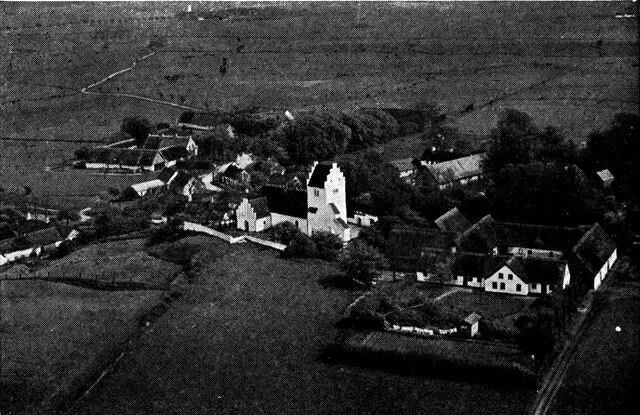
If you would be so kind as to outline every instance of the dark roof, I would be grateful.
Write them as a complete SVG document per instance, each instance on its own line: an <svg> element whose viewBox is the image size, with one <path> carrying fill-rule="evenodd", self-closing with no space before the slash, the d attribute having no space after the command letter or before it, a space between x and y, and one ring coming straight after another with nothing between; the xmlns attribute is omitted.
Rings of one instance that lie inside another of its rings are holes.
<svg viewBox="0 0 640 415"><path fill-rule="evenodd" d="M0 241L0 254L4 254L22 250L27 249L32 247L32 243L24 236L20 236L8 239Z"/></svg>
<svg viewBox="0 0 640 415"><path fill-rule="evenodd" d="M416 257L420 257L424 250L433 249L437 249L448 250L455 245L454 241L455 235L451 233L442 231L437 229L412 227L406 226L396 226L391 231L389 237L389 256Z"/></svg>
<svg viewBox="0 0 640 415"><path fill-rule="evenodd" d="M615 243L598 223L595 223L572 248L570 261L572 272L575 272L582 278L592 279L612 254L616 248Z"/></svg>
<svg viewBox="0 0 640 415"><path fill-rule="evenodd" d="M160 153L167 161L172 161L181 159L189 156L190 154L187 149L183 146L172 146L161 150Z"/></svg>
<svg viewBox="0 0 640 415"><path fill-rule="evenodd" d="M266 217L270 215L270 213L267 199L266 197L254 198L256 199L248 200L253 209L256 214L256 218L258 219Z"/></svg>
<svg viewBox="0 0 640 415"><path fill-rule="evenodd" d="M152 166L158 153L155 151L148 151L144 150L146 151L141 151L140 158L139 157L138 165L143 166ZM166 160L169 160L165 158L167 157L162 157Z"/></svg>
<svg viewBox="0 0 640 415"><path fill-rule="evenodd" d="M223 176L228 177L233 179L237 179L243 170L233 164L230 164L225 170L222 174Z"/></svg>
<svg viewBox="0 0 640 415"><path fill-rule="evenodd" d="M2 240L15 237L16 235L9 224L5 222L1 222L3 223L0 223L0 240Z"/></svg>
<svg viewBox="0 0 640 415"><path fill-rule="evenodd" d="M450 182L460 180L465 178L482 174L482 163L484 159L484 153L480 153L442 162L429 164L425 165L425 170L440 184L446 184Z"/></svg>
<svg viewBox="0 0 640 415"><path fill-rule="evenodd" d="M181 189L182 188L189 183L189 182L194 176L188 173L181 171L179 171L176 177L171 181L170 186L172 188L177 188Z"/></svg>
<svg viewBox="0 0 640 415"><path fill-rule="evenodd" d="M177 171L171 168L164 168L156 178L166 183L171 179L176 172Z"/></svg>
<svg viewBox="0 0 640 415"><path fill-rule="evenodd" d="M390 165L399 171L402 172L415 170L416 168L413 158L405 158L401 159L398 159L389 161L388 164Z"/></svg>
<svg viewBox="0 0 640 415"><path fill-rule="evenodd" d="M516 275L526 283L561 284L563 279L565 267L567 266L567 262L558 260L534 257L519 257L515 256L506 261L505 265L509 267Z"/></svg>
<svg viewBox="0 0 640 415"><path fill-rule="evenodd" d="M456 240L457 244L463 251L485 253L492 251L498 244L496 227L496 223L490 215L486 215L459 236Z"/></svg>
<svg viewBox="0 0 640 415"><path fill-rule="evenodd" d="M389 263L391 268L398 271L421 272L428 272L445 276L451 276L452 263L456 255L449 250L437 249L424 249L416 254L407 256L403 256L389 255Z"/></svg>
<svg viewBox="0 0 640 415"><path fill-rule="evenodd" d="M452 265L452 271L454 275L458 275L468 277L486 278L499 266L505 263L508 257L501 256L473 253L465 252L455 253L455 258Z"/></svg>
<svg viewBox="0 0 640 415"><path fill-rule="evenodd" d="M336 217L335 222L339 225L344 229L348 229L349 227L347 223L341 218L337 218Z"/></svg>
<svg viewBox="0 0 640 415"><path fill-rule="evenodd" d="M334 203L330 203L329 205L334 214L339 214L340 212L336 205Z"/></svg>
<svg viewBox="0 0 640 415"><path fill-rule="evenodd" d="M288 189L283 187L270 185L265 185L262 189L262 195L266 197L268 201L269 212L277 213L294 217L303 218L307 219L307 193L304 191L293 189Z"/></svg>
<svg viewBox="0 0 640 415"><path fill-rule="evenodd" d="M560 227L529 224L497 222L496 229L499 246L520 247L555 250L566 252L576 243L584 233L584 229L577 227Z"/></svg>
<svg viewBox="0 0 640 415"><path fill-rule="evenodd" d="M43 229L39 230L26 235L26 238L35 246L44 246L60 241L64 239L55 227L50 227Z"/></svg>
<svg viewBox="0 0 640 415"><path fill-rule="evenodd" d="M308 187L323 188L326 181L328 175L332 167L332 164L324 163L320 163L315 166L310 179L308 183Z"/></svg>
<svg viewBox="0 0 640 415"><path fill-rule="evenodd" d="M470 324L474 324L478 322L481 318L481 317L478 313L472 312L474 313L469 314L464 320L465 323Z"/></svg>
<svg viewBox="0 0 640 415"><path fill-rule="evenodd" d="M34 219L26 220L22 221L18 224L17 229L18 233L26 234L34 232L38 230L44 229L50 226L47 222Z"/></svg>
<svg viewBox="0 0 640 415"><path fill-rule="evenodd" d="M465 231L471 226L471 222L459 211L457 207L454 207L439 217L435 220L435 224L443 231L456 233L457 234L461 234Z"/></svg>

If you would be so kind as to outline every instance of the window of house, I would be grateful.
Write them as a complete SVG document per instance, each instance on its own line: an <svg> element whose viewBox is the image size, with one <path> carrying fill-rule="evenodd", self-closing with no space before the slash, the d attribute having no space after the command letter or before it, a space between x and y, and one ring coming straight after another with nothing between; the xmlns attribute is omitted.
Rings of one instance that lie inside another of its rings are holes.
<svg viewBox="0 0 640 415"><path fill-rule="evenodd" d="M333 189L333 193L338 193L338 189L336 188L337 189Z"/></svg>
<svg viewBox="0 0 640 415"><path fill-rule="evenodd" d="M532 255L532 250L528 250L527 253L528 251L528 255Z"/></svg>
<svg viewBox="0 0 640 415"><path fill-rule="evenodd" d="M516 284L516 291L519 292L521 291L521 284Z"/></svg>
<svg viewBox="0 0 640 415"><path fill-rule="evenodd" d="M294 226L299 227L299 223L296 219L295 224L296 225Z"/></svg>
<svg viewBox="0 0 640 415"><path fill-rule="evenodd" d="M537 288L537 283L532 283L532 289L536 290Z"/></svg>
<svg viewBox="0 0 640 415"><path fill-rule="evenodd" d="M499 279L503 279L504 278L504 274L503 273L499 273L498 276Z"/></svg>
<svg viewBox="0 0 640 415"><path fill-rule="evenodd" d="M492 284L492 288L495 289L499 288L498 287L497 282L493 282Z"/></svg>
<svg viewBox="0 0 640 415"><path fill-rule="evenodd" d="M513 280L513 274L508 274L508 280Z"/></svg>
<svg viewBox="0 0 640 415"><path fill-rule="evenodd" d="M549 257L552 258L554 256L553 252L550 251L549 253Z"/></svg>
<svg viewBox="0 0 640 415"><path fill-rule="evenodd" d="M314 195L315 197L319 197L319 190L315 189L314 190Z"/></svg>
<svg viewBox="0 0 640 415"><path fill-rule="evenodd" d="M503 282L501 283L500 284L500 289L503 290L505 289L505 283Z"/></svg>

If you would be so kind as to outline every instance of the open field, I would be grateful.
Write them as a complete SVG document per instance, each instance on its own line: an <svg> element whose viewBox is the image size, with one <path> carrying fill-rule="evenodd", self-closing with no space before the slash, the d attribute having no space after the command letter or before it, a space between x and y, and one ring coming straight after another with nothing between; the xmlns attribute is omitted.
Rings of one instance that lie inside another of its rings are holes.
<svg viewBox="0 0 640 415"><path fill-rule="evenodd" d="M95 4L89 9L79 4L5 4L1 5L0 46L0 136L48 141L46 146L29 147L35 143L0 141L3 183L29 187L65 200L88 191L129 184L131 179L44 174L44 166L66 159L84 142L95 141L117 130L123 118L138 113L155 122L176 120L182 109L132 98L81 94L80 89L132 64L135 59L150 53L152 44L157 53L125 73L91 90L97 93L129 93L205 109L228 109L252 105L296 111L326 108L341 110L359 107L407 107L423 101L437 103L464 132L487 133L500 110L510 106L530 112L537 124L557 123L573 140L582 141L589 130L606 126L615 112L638 110L636 20L613 18L616 12L624 11L625 3L470 3L458 4L345 4L261 6L264 13L237 14L220 19L179 19L174 16L185 8L183 3ZM231 4L207 5L220 10ZM227 58L226 73L218 71ZM73 140L79 143L56 143L60 140ZM62 189L56 182L70 184Z"/></svg>
<svg viewBox="0 0 640 415"><path fill-rule="evenodd" d="M445 414L468 413L471 407L478 413L522 414L530 396L528 392L446 380L411 377L357 367L322 363L318 358L322 348L338 334L334 324L354 295L340 290L323 288L319 281L337 272L333 264L317 260L290 261L281 259L275 253L250 245L226 246L213 239L194 260L194 287L140 341L133 352L122 359L113 373L107 376L85 400L80 401L72 413L199 413L244 414L248 413L323 414L336 413L357 414L422 413ZM441 399L455 390L456 399Z"/></svg>
<svg viewBox="0 0 640 415"><path fill-rule="evenodd" d="M62 284L31 280L27 281L0 281L0 290L2 317L1 324L2 368L0 381L2 393L1 406L3 413L51 413L60 400L82 389L87 379L98 374L104 362L113 359L139 325L139 319L161 299L162 293L158 291L113 292L95 291Z"/></svg>
<svg viewBox="0 0 640 415"><path fill-rule="evenodd" d="M640 365L640 287L635 283L628 283L626 287L607 287L607 294L610 298L609 302L595 317L581 340L572 362L568 368L566 376L553 404L550 412L557 415L574 414L635 414L640 406L640 400L638 394ZM620 332L615 331L616 326L621 328Z"/></svg>

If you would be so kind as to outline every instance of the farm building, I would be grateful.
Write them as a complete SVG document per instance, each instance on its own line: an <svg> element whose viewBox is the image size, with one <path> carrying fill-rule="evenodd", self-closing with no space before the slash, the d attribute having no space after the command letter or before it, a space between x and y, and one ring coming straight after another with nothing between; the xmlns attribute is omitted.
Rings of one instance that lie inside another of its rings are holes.
<svg viewBox="0 0 640 415"><path fill-rule="evenodd" d="M134 184L129 187L133 190L138 197L142 197L146 195L154 192L161 189L165 187L165 182L161 180L157 179L152 180Z"/></svg>
<svg viewBox="0 0 640 415"><path fill-rule="evenodd" d="M392 272L413 273L418 281L442 283L484 289L485 291L518 295L528 295L543 294L564 289L572 282L597 289L615 262L617 255L615 245L597 222L594 226L560 227L501 222L496 222L488 214L460 235L438 229L409 229L404 227L391 229L389 240L389 249L387 253Z"/></svg>
<svg viewBox="0 0 640 415"><path fill-rule="evenodd" d="M599 171L596 173L602 187L605 188L609 188L612 184L614 180L614 176L613 175L608 169L604 169L604 170Z"/></svg>
<svg viewBox="0 0 640 415"><path fill-rule="evenodd" d="M478 332L479 325L479 321L482 317L480 315L474 312L465 318L461 327L461 332L468 337L474 337Z"/></svg>
<svg viewBox="0 0 640 415"><path fill-rule="evenodd" d="M263 190L264 196L256 199L244 199L236 211L237 225L238 229L249 231L260 231L282 222L294 223L304 234L311 235L316 230L328 231L337 235L345 242L351 239L350 228L347 223L346 208L345 177L336 163L328 164L316 162L313 166L307 184L307 191L275 186L265 186Z"/></svg>
<svg viewBox="0 0 640 415"><path fill-rule="evenodd" d="M353 218L348 218L348 223L349 223L364 227L369 227L376 223L380 219L376 216L360 211L355 211Z"/></svg>
<svg viewBox="0 0 640 415"><path fill-rule="evenodd" d="M180 170L177 174L173 175L167 183L167 187L172 191L176 193L186 197L188 201L192 201L193 196L197 189L203 188L204 186L200 180L196 177L188 173L181 171Z"/></svg>
<svg viewBox="0 0 640 415"><path fill-rule="evenodd" d="M485 157L485 153L478 153L450 160L439 162L424 160L420 163L425 167L421 170L421 174L426 181L434 184L440 189L444 189L455 184L466 184L478 180L483 174L482 163Z"/></svg>
<svg viewBox="0 0 640 415"><path fill-rule="evenodd" d="M79 233L74 229L66 238L60 235L59 231L54 227L47 228L38 230L22 236L18 236L13 238L0 241L0 266L24 258L32 256L37 256L41 255L43 251L47 251L57 248L65 239L70 240L75 238Z"/></svg>
<svg viewBox="0 0 640 415"><path fill-rule="evenodd" d="M395 169L398 173L399 177L407 183L413 183L413 179L417 171L417 162L412 158L403 158L389 161L388 164Z"/></svg>
<svg viewBox="0 0 640 415"><path fill-rule="evenodd" d="M121 169L135 171L155 171L175 165L177 162L197 155L198 149L196 143L190 136L166 135L150 135L139 148L133 138L93 148L85 162L85 167L89 169Z"/></svg>
<svg viewBox="0 0 640 415"><path fill-rule="evenodd" d="M455 233L457 235L461 234L471 226L471 222L459 211L457 207L454 207L439 217L434 221L436 226L442 231Z"/></svg>
<svg viewBox="0 0 640 415"><path fill-rule="evenodd" d="M617 249L615 244L609 236L597 222L589 229L571 249L571 265L582 281L591 283L594 290L597 290L608 274L617 259Z"/></svg>

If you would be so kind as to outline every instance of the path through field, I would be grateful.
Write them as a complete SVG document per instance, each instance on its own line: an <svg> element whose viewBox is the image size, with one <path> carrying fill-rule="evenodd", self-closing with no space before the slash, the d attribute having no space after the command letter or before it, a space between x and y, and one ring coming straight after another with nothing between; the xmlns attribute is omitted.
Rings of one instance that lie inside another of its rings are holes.
<svg viewBox="0 0 640 415"><path fill-rule="evenodd" d="M112 73L102 79L80 89L81 93L89 95L101 95L117 97L131 98L171 106L177 108L195 111L200 111L201 109L196 108L175 103L168 101L155 99L139 95L128 93L112 93L94 92L88 90L98 86L116 77L132 70L136 67L137 63L145 60L156 54L155 51L134 60L130 66Z"/></svg>

